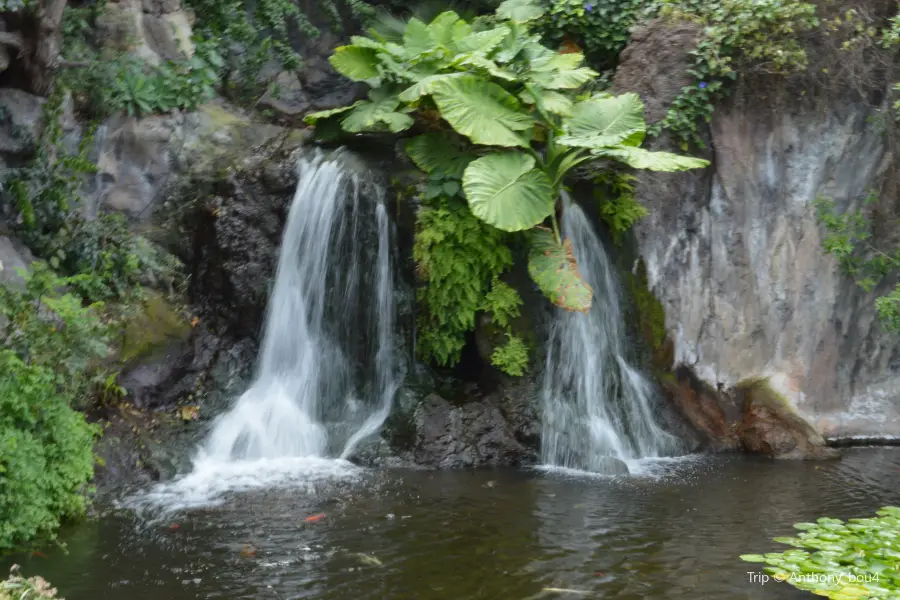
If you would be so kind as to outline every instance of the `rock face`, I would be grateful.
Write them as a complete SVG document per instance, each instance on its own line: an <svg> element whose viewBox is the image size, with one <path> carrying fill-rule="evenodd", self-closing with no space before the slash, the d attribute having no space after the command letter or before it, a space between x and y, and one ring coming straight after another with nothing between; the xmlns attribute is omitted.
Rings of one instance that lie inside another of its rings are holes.
<svg viewBox="0 0 900 600"><path fill-rule="evenodd" d="M704 420L723 446L733 446L737 439L721 427L712 398L751 378L767 378L772 389L820 434L828 438L900 435L900 407L892 400L900 390L900 338L888 334L879 326L872 299L893 285L889 280L868 294L839 272L835 260L822 250L823 230L817 223L813 202L819 197L831 198L840 212L859 209L892 160L870 107L848 102L812 107L790 98L778 105L761 96L717 108L710 131L711 167L699 173L642 176L637 195L651 215L638 224L636 232L650 287L665 308L667 333L674 346L674 366L688 367L713 395L700 395L692 410L697 424ZM649 83L630 62L639 66L658 52L657 36L666 34L658 23L655 35L637 36L615 85L620 90L668 90L667 85ZM782 448L782 442L763 442L756 425L743 424L742 436L751 449ZM770 414L751 408L754 422L767 422ZM668 54L685 56L691 47L669 48ZM720 401L721 413L728 413L727 401ZM656 141L657 149L666 148L665 138Z"/></svg>
<svg viewBox="0 0 900 600"><path fill-rule="evenodd" d="M532 464L536 461L540 431L534 406L526 390L500 392L485 396L471 395L462 403L454 404L435 394L428 395L415 409L410 421L412 432L412 447L404 454L412 463L429 468L454 468Z"/></svg>

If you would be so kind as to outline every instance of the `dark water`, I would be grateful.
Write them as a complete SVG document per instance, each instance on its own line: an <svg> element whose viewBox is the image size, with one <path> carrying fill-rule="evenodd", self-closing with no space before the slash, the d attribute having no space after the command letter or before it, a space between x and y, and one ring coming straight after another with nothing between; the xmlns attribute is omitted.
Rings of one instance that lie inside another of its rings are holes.
<svg viewBox="0 0 900 600"><path fill-rule="evenodd" d="M616 479L578 477L552 472L507 470L464 472L369 472L358 480L332 483L314 492L285 489L239 494L218 507L175 513L153 522L121 508L64 533L69 552L47 551L45 556L15 557L27 573L47 576L68 600L318 599L515 600L533 598L803 599L813 597L774 582L761 586L747 575L756 567L738 560L738 554L778 549L771 537L789 534L792 523L825 515L843 518L869 515L880 506L900 503L900 451L891 449L856 449L838 463L773 462L748 458L705 458L647 467L656 474ZM309 524L304 519L322 512L327 517ZM583 593L548 591L544 588L565 588Z"/></svg>

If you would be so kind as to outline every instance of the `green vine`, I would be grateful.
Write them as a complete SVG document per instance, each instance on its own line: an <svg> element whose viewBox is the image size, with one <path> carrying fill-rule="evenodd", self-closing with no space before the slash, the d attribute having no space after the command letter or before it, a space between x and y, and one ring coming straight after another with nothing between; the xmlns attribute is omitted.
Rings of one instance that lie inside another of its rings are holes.
<svg viewBox="0 0 900 600"><path fill-rule="evenodd" d="M825 229L823 245L826 252L835 257L842 271L848 275L854 277L858 285L867 292L872 290L885 276L900 269L900 248L888 250L878 247L873 240L871 220L865 215L863 209L850 212L838 213L834 201L820 196L814 203L819 222ZM894 332L900 332L900 284L889 293L880 297L875 300L876 311L887 329ZM879 199L874 193L870 193L864 203L869 206L876 204Z"/></svg>
<svg viewBox="0 0 900 600"><path fill-rule="evenodd" d="M787 74L805 69L807 64L806 52L799 42L798 33L818 26L814 5L796 0L664 0L662 14L670 18L692 21L702 25L702 36L692 53L694 60L689 72L695 83L685 87L673 103L666 117L650 130L657 134L664 129L673 134L686 150L691 143L706 147L698 131L698 123L711 121L715 103L729 93L729 84L737 78L738 72L752 66L758 71L779 74Z"/></svg>

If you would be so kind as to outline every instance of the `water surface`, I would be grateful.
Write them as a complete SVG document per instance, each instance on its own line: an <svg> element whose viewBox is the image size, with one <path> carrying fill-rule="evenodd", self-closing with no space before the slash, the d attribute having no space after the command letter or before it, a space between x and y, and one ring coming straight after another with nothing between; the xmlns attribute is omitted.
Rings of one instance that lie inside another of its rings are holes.
<svg viewBox="0 0 900 600"><path fill-rule="evenodd" d="M491 470L450 472L358 471L310 485L250 491L226 496L220 505L167 512L157 508L140 511L108 508L109 514L64 532L69 554L54 549L41 556L13 557L29 574L39 573L51 580L68 600L320 599L339 600L516 600L534 598L813 599L783 584L751 584L748 573L757 567L738 560L738 554L779 549L769 538L790 533L792 523L826 515L844 518L869 515L880 506L900 503L900 450L883 448L851 450L842 461L823 463L777 462L745 457L709 457L642 463L641 474L626 478L587 477L558 471ZM544 588L567 588L583 594L551 592ZM313 523L304 520L323 513L327 516Z"/></svg>

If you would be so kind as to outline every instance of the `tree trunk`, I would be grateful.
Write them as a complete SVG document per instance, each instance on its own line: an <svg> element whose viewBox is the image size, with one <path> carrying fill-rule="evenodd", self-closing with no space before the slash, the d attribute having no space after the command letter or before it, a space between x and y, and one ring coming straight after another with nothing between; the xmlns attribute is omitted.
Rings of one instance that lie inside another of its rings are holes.
<svg viewBox="0 0 900 600"><path fill-rule="evenodd" d="M27 58L26 68L29 88L33 94L44 97L48 96L52 91L56 76L56 72L60 65L61 60L60 56L62 37L62 18L68 0L39 0L34 16L36 20L36 29L33 44L33 51Z"/></svg>

